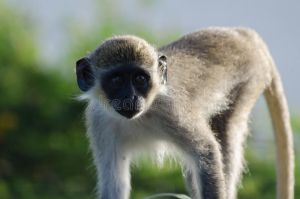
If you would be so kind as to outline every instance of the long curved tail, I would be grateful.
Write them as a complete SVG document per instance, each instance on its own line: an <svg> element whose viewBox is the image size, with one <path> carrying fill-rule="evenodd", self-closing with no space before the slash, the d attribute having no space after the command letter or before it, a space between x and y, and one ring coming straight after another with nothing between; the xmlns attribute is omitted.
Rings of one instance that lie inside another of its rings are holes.
<svg viewBox="0 0 300 199"><path fill-rule="evenodd" d="M294 199L294 159L293 136L290 121L290 119L287 102L284 93L283 88L280 77L278 73L274 67L273 73L273 77L271 83L264 92L265 99L266 99L269 110L271 117L273 126L275 133L276 148L277 158L277 199Z"/></svg>

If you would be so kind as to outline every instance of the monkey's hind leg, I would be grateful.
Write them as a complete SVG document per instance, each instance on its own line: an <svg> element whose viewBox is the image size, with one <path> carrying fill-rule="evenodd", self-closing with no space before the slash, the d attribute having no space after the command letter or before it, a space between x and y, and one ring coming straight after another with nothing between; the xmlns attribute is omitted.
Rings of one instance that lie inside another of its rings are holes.
<svg viewBox="0 0 300 199"><path fill-rule="evenodd" d="M258 97L263 89L263 85L261 89L257 89L258 85L253 80L252 82L254 83L248 82L238 85L230 95L232 103L229 105L229 109L226 110L222 113L213 117L211 123L212 128L220 142L222 150L225 177L227 196L228 199L235 199L237 196L237 189L241 179L241 175L244 167L244 148L245 142L248 132L248 119L251 111Z"/></svg>

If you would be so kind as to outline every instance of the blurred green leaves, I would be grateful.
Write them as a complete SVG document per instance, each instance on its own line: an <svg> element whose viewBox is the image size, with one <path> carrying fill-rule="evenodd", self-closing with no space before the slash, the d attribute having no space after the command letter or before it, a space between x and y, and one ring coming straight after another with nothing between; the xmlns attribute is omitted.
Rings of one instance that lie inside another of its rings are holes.
<svg viewBox="0 0 300 199"><path fill-rule="evenodd" d="M296 116L295 114L295 116L291 118L292 128L293 126L293 132L296 133L300 134L300 116Z"/></svg>
<svg viewBox="0 0 300 199"><path fill-rule="evenodd" d="M38 65L36 44L34 40L35 36L32 26L25 17L21 16L11 10L1 2L0 15L0 88L0 198L26 198L30 199L45 198L92 198L94 180L92 176L93 170L88 168L90 164L87 145L83 127L82 112L84 106L73 99L76 87L64 79L58 68L46 69Z"/></svg>

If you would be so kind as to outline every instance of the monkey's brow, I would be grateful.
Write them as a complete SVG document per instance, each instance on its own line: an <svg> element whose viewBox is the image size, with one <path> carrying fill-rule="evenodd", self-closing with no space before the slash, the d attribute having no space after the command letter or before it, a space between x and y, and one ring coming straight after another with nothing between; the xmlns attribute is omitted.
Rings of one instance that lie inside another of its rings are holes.
<svg viewBox="0 0 300 199"><path fill-rule="evenodd" d="M100 73L104 73L110 71L115 68L118 67L122 66L120 65L116 65L116 66L100 67L95 67L95 72ZM140 68L145 70L145 69L149 72L155 72L157 71L154 67L150 66L151 67L147 66L136 66L134 67Z"/></svg>

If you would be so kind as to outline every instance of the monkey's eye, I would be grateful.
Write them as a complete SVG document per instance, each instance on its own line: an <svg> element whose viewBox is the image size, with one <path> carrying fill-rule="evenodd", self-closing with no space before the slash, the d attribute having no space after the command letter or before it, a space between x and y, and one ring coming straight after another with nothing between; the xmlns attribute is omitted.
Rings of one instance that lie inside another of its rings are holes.
<svg viewBox="0 0 300 199"><path fill-rule="evenodd" d="M148 77L147 77L144 75L139 75L135 76L134 80L134 84L138 86L146 86L148 82Z"/></svg>
<svg viewBox="0 0 300 199"><path fill-rule="evenodd" d="M121 85L123 82L123 78L121 76L117 75L118 76L113 76L110 80L110 82L113 87L117 87Z"/></svg>

